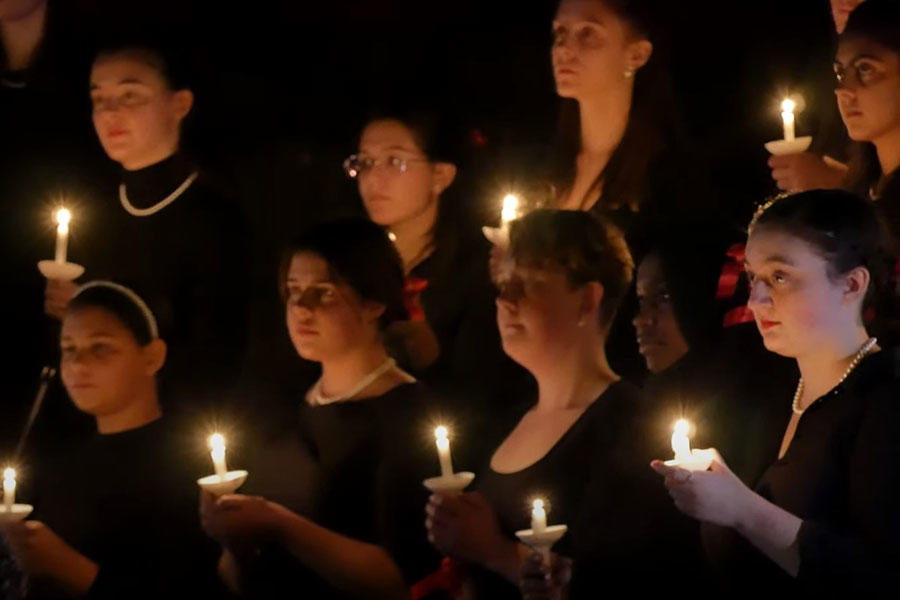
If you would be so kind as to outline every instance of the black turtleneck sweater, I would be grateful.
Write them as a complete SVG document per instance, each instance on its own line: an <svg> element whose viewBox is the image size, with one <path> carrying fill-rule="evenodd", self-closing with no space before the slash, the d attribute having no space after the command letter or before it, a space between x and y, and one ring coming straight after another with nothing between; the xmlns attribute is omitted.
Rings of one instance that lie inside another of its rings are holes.
<svg viewBox="0 0 900 600"><path fill-rule="evenodd" d="M178 395L173 402L180 408L206 404L205 400L218 401L220 395L235 379L242 361L245 344L249 289L248 245L246 229L239 208L202 174L173 202L152 215L136 217L125 210L118 189L102 198L72 231L84 246L85 279L108 278L130 286L145 299L158 319L161 337L168 343L169 356L161 377L163 389ZM146 209L159 203L182 185L197 167L179 153L145 169L124 172L122 181L128 202L137 209ZM72 260L82 261L75 248Z"/></svg>

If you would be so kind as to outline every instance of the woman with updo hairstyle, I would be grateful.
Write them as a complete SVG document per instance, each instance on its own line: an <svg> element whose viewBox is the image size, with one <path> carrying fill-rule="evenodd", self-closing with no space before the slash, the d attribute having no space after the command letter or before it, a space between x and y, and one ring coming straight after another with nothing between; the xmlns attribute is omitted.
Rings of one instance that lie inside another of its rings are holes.
<svg viewBox="0 0 900 600"><path fill-rule="evenodd" d="M87 439L78 440L56 456L42 460L27 472L26 485L33 478L34 519L5 525L2 532L31 585L26 598L88 597L93 598L151 598L184 594L216 595L215 548L202 534L196 520L196 492L192 482L202 470L194 447L185 441L181 428L162 411L156 378L166 359L166 344L160 339L156 319L142 298L130 289L110 281L95 281L82 285L68 304L60 335L62 382L76 408L94 419L97 433Z"/></svg>
<svg viewBox="0 0 900 600"><path fill-rule="evenodd" d="M204 530L223 547L219 573L231 590L255 597L275 597L289 588L314 598L409 598L409 586L436 567L439 561L425 539L418 514L427 495L421 481L438 469L432 452L427 452L430 403L422 386L389 357L382 339L387 326L407 316L402 297L403 273L399 257L384 230L366 219L353 218L318 225L288 246L280 272L287 331L300 358L321 364L321 375L299 400L299 415L295 428L315 469L304 483L311 501L304 507L286 507L275 498L237 494L215 497L204 493L200 502Z"/></svg>
<svg viewBox="0 0 900 600"><path fill-rule="evenodd" d="M847 192L818 190L781 198L763 207L750 225L745 264L751 290L749 305L767 350L796 360L800 376L791 401L791 390L784 390L782 416L770 425L783 433L779 449L774 447L770 465L751 489L735 476L717 452L708 471L694 472L654 463L678 509L701 521L711 554L726 569L722 581L729 590L740 580L742 593L754 594L779 590L795 595L830 594L850 591L875 595L896 584L896 565L900 555L900 461L896 445L900 429L900 405L897 401L899 355L894 347L884 347L868 332L863 313L885 293L893 263L884 226L872 204Z"/></svg>
<svg viewBox="0 0 900 600"><path fill-rule="evenodd" d="M648 436L641 433L644 405L640 392L610 368L603 350L605 337L631 282L633 265L625 240L614 226L588 212L543 209L532 212L511 224L508 258L499 285L497 321L505 352L535 377L539 391L491 456L490 463L475 480L477 490L459 495L433 494L426 508L426 526L434 546L462 565L475 598L519 598L520 568L530 565L528 549L517 540L513 532L529 528L532 499L541 497L549 510L549 523L567 523L569 531L554 547L553 574L546 580L565 588L566 557L573 561L572 597L588 597L616 581L628 580L651 562L651 553L665 546L667 521L678 516L664 505L666 499L641 472L641 459L656 450L642 447ZM687 553L682 549L675 562L683 561Z"/></svg>

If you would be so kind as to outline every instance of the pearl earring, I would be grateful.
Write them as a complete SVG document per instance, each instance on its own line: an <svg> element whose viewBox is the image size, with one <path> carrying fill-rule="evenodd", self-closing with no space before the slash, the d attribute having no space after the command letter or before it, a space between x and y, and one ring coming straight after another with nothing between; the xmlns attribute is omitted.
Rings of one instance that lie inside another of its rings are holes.
<svg viewBox="0 0 900 600"><path fill-rule="evenodd" d="M624 76L627 80L628 79L632 78L634 74L634 70L632 69L626 69L624 72Z"/></svg>

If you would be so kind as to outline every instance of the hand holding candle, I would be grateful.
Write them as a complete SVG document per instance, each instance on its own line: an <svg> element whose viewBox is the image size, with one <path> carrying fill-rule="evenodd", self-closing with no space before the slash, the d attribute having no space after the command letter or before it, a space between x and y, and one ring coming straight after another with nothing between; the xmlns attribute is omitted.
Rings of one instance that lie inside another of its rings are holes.
<svg viewBox="0 0 900 600"><path fill-rule="evenodd" d="M673 460L666 461L664 465L678 467L692 471L704 471L708 469L713 459L713 453L708 450L691 449L688 435L690 427L689 423L684 419L679 419L675 424L671 439L671 443L675 456Z"/></svg>
<svg viewBox="0 0 900 600"><path fill-rule="evenodd" d="M474 474L469 472L454 473L450 451L449 432L448 428L442 424L435 428L434 433L441 473L440 477L434 477L427 479L423 482L426 488L434 492L458 492L464 489L474 478Z"/></svg>
<svg viewBox="0 0 900 600"><path fill-rule="evenodd" d="M524 543L540 553L545 564L550 565L550 552L552 547L567 531L567 525L561 525L547 526L547 508L543 499L538 498L532 501L531 522L531 529L517 531L516 536Z"/></svg>

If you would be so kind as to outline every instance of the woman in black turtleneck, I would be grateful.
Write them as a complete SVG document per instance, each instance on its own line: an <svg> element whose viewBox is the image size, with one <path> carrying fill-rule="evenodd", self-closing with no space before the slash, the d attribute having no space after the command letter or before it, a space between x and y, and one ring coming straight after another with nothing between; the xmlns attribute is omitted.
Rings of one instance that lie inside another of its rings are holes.
<svg viewBox="0 0 900 600"><path fill-rule="evenodd" d="M195 407L201 393L212 399L218 394L211 384L224 388L238 370L243 353L247 312L247 241L239 210L179 149L181 123L191 110L194 96L173 70L177 64L156 48L140 46L121 46L100 52L93 63L90 80L94 127L106 154L124 168L117 191L113 188L80 216L78 231L85 253L78 257L78 240L73 239L73 259L85 261L88 276L113 278L137 288L159 310L160 326L170 343L172 361L163 376L163 386L176 387ZM73 284L50 282L47 295L47 313L59 316L74 290Z"/></svg>

